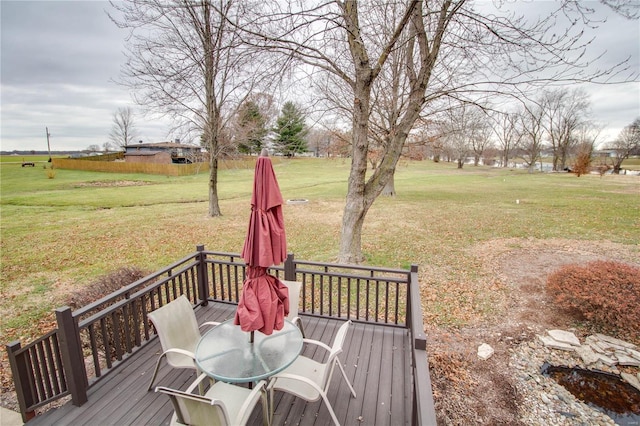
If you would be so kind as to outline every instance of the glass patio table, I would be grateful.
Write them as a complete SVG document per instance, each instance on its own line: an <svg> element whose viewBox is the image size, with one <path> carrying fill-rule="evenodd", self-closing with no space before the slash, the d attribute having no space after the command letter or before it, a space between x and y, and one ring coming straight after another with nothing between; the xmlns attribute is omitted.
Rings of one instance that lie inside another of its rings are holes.
<svg viewBox="0 0 640 426"><path fill-rule="evenodd" d="M232 318L224 322L205 333L200 340L195 351L196 364L202 372L217 380L229 383L248 383L266 379L288 367L300 354L303 346L303 337L300 329L287 319L283 328L268 336L258 331L254 332L254 342L250 341L250 333L242 331L239 325L234 325Z"/></svg>

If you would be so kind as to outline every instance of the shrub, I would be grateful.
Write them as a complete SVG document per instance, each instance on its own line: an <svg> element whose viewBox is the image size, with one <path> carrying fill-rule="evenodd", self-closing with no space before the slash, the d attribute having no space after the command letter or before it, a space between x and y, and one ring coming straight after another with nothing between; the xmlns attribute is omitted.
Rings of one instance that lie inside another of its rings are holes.
<svg viewBox="0 0 640 426"><path fill-rule="evenodd" d="M591 152L580 152L577 156L574 164L572 170L575 174L579 177L584 174L588 174L590 169L591 161Z"/></svg>
<svg viewBox="0 0 640 426"><path fill-rule="evenodd" d="M558 306L577 316L579 320L588 320L595 328L610 332L616 332L626 337L634 339L640 338L640 283L640 268L619 262L607 261L594 261L583 266L577 265L566 265L549 276L546 285L547 292Z"/></svg>
<svg viewBox="0 0 640 426"><path fill-rule="evenodd" d="M92 354L100 359L101 368L105 368L107 355L111 360L117 359L116 340L128 339L127 334L131 342L135 339L134 335L140 324L136 324L132 319L132 311L125 317L122 310L118 310L113 314L104 318L100 323L89 331L85 328L81 333L80 339L86 355ZM69 306L74 310L92 303L146 276L148 274L136 267L122 267L98 278L93 283L71 295L67 301ZM98 309L103 309L117 301L111 301L100 305ZM94 340L99 345L94 352L91 335L93 333ZM140 306L135 314L141 318ZM121 337L115 339L115 332ZM110 350L105 354L107 346ZM96 313L92 311L88 315Z"/></svg>
<svg viewBox="0 0 640 426"><path fill-rule="evenodd" d="M45 167L45 173L48 179L54 179L56 175L56 170L52 167L49 169L46 168L46 165Z"/></svg>
<svg viewBox="0 0 640 426"><path fill-rule="evenodd" d="M135 267L122 267L106 275L100 277L94 282L71 295L68 300L68 305L74 310L92 303L109 294L146 276L147 272Z"/></svg>

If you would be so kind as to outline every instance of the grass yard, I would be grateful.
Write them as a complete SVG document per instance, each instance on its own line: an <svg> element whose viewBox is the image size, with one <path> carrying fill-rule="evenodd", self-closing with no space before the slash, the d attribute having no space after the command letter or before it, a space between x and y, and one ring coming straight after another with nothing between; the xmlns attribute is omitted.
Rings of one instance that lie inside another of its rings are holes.
<svg viewBox="0 0 640 426"><path fill-rule="evenodd" d="M51 322L53 309L65 303L71 293L121 266L136 266L152 272L193 251L198 243L210 249L240 253L249 215L253 169L221 170L219 192L223 217L211 218L207 215L208 174L180 177L111 174L57 169L55 179L48 178L43 167L23 168L18 164L3 163L1 171L2 298L0 308L2 319L2 341L27 340L42 333L35 324ZM628 176L577 176L566 174L528 174L522 171L466 166L460 171L451 163L403 162L395 175L396 198L378 198L368 216L364 226L363 249L369 264L402 267L418 264L429 321L436 325L457 326L500 313L500 291L487 292L481 284L485 280L470 247L494 239L571 239L589 241L604 240L637 247L640 237L640 178ZM341 159L273 159L284 199L307 198L309 203L284 206L289 251L304 260L332 261L337 253L349 162Z"/></svg>

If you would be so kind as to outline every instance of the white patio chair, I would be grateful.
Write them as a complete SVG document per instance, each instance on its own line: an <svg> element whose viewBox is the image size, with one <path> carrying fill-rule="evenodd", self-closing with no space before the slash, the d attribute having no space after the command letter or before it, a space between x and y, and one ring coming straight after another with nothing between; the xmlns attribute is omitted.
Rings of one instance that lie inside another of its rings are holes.
<svg viewBox="0 0 640 426"><path fill-rule="evenodd" d="M174 411L169 425L190 425L194 426L205 425L245 425L250 417L260 398L262 400L263 412L265 423L269 420L267 416L266 385L266 381L261 381L254 385L252 389L216 381L204 395L193 394L196 387L201 387L203 380L208 377L203 373L190 386L185 392L164 387L156 387L155 391L166 394L170 397Z"/></svg>
<svg viewBox="0 0 640 426"><path fill-rule="evenodd" d="M270 397L270 422L273 414L274 391L278 390L289 393L310 402L314 402L322 398L335 424L340 425L327 397L327 389L331 381L334 368L338 366L354 398L356 397L356 393L347 376L337 356L342 352L342 347L351 321L349 320L340 327L334 339L332 347L318 341L310 339L304 339L305 343L313 344L328 351L329 355L325 363L321 363L301 355L286 369L272 377L268 386Z"/></svg>
<svg viewBox="0 0 640 426"><path fill-rule="evenodd" d="M298 317L299 307L300 292L302 283L297 281L290 281L280 280L288 288L289 294L289 313L287 317L290 321L294 323L300 330L304 338L305 336L303 325L299 316Z"/></svg>
<svg viewBox="0 0 640 426"><path fill-rule="evenodd" d="M159 369L161 360L165 357L169 365L174 368L190 368L198 371L195 361L195 349L201 336L195 313L191 304L185 295L182 295L164 306L153 311L147 315L155 327L163 352L158 358L148 390L151 390ZM216 326L218 322L205 322L202 326L209 325Z"/></svg>

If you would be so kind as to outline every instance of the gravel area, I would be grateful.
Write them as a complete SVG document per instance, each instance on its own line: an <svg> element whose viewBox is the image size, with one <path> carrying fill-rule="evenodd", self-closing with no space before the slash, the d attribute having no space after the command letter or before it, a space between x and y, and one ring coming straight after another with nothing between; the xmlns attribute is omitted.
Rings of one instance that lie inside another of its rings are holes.
<svg viewBox="0 0 640 426"><path fill-rule="evenodd" d="M581 264L596 260L612 260L626 262L640 266L640 247L622 245L605 241L590 242L556 239L545 240L527 239L497 239L473 246L468 250L478 259L486 273L509 289L505 306L496 317L457 328L427 327L430 368L439 425L561 425L576 426L616 424L612 418L579 400L552 378L541 374L541 368L546 361L553 365L586 368L579 356L573 352L547 348L537 336L545 334L547 330L558 329L573 331L583 342L589 330L571 328L578 327L573 320L562 313L548 300L544 291L547 275L568 263ZM488 360L478 359L477 350L482 343L488 344L496 351ZM619 374L617 367L611 368L599 363L590 367ZM618 424L638 426L640 422L633 419ZM629 372L638 373L638 367L623 367Z"/></svg>

